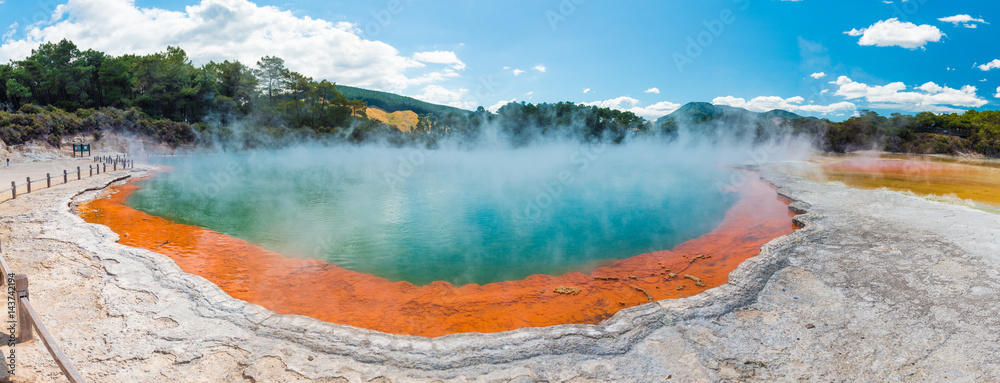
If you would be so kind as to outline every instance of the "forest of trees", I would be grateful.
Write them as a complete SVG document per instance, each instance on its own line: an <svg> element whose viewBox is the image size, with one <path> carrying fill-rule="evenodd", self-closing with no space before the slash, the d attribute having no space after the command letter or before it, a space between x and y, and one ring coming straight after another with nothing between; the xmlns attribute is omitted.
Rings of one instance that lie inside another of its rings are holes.
<svg viewBox="0 0 1000 383"><path fill-rule="evenodd" d="M879 149L892 152L927 154L943 154L976 153L992 157L1000 157L1000 111L982 111L970 110L963 113L939 114L924 112L913 115L894 113L889 117L882 116L872 111L864 110L857 116L840 123L826 123L824 144L826 150L840 152L867 149ZM796 120L794 123L805 124L814 122Z"/></svg>
<svg viewBox="0 0 1000 383"><path fill-rule="evenodd" d="M474 112L429 103L388 93L338 86L325 80L317 81L286 68L281 57L263 57L251 67L237 61L210 62L200 67L194 66L183 50L174 46L156 54L112 56L92 50L81 51L71 41L42 44L25 59L0 65L0 139L12 146L39 139L58 146L63 136L121 130L150 136L172 145L232 145L238 147L270 146L315 139L354 142L381 141L396 145L420 144L432 147L447 136L460 142L477 142L488 128L497 131L514 146L524 146L542 137L620 143L634 136L657 137L664 140L676 139L680 128L716 137L743 135L758 141L780 134L809 135L819 149L837 152L872 149L911 153L976 153L1000 158L1000 111L968 111L962 114L893 114L887 118L869 110L842 122L800 117L780 110L760 114L702 103L691 103L671 115L652 123L630 112L564 102L552 104L510 103L492 114L481 107ZM368 102L389 111L412 110L419 115L418 126L406 133L366 117Z"/></svg>
<svg viewBox="0 0 1000 383"><path fill-rule="evenodd" d="M407 97L357 88L343 87L354 99L349 99L336 85L325 80L317 81L286 68L281 57L263 57L252 68L237 61L211 62L200 67L194 66L181 48L173 47L157 54L112 56L92 50L81 51L70 41L42 44L25 59L0 65L0 139L14 145L38 139L58 145L62 137L73 134L117 130L148 134L170 144L215 144L223 142L240 146L263 146L317 138L358 142L382 140L399 145L418 143L431 145L449 134L477 137L485 124L495 122L497 117L481 108L476 112L427 103ZM620 143L626 131L647 128L650 124L631 113L567 103L534 105L510 104L500 111L502 129L525 143L529 136L564 130L576 130L559 134L590 140L607 138ZM389 111L412 110L420 116L416 129L406 133L366 118L367 100Z"/></svg>
<svg viewBox="0 0 1000 383"><path fill-rule="evenodd" d="M0 126L0 137L10 145L40 138L57 143L61 135L103 129L122 129L145 133L153 130L156 136L171 144L188 143L210 126L226 126L238 121L255 129L266 131L308 129L320 134L332 132L350 125L352 116L363 116L367 105L361 100L349 100L328 81L317 81L285 68L283 59L265 56L251 68L237 61L211 62L201 67L194 66L181 48L170 47L164 52L144 56L126 55L115 57L92 50L81 51L69 40L56 43L46 43L35 49L29 57L0 66ZM104 118L107 124L94 123L94 116L129 116L131 124L119 125L116 118Z"/></svg>

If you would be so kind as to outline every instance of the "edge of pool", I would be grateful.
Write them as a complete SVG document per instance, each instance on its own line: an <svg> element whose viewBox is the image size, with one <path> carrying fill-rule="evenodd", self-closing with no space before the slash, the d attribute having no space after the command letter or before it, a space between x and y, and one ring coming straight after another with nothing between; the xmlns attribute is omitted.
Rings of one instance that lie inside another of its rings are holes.
<svg viewBox="0 0 1000 383"><path fill-rule="evenodd" d="M485 364L501 364L548 355L577 354L599 356L625 355L640 340L659 328L691 318L714 318L753 303L773 273L787 266L788 248L815 229L808 211L809 205L797 199L795 191L782 187L771 179L780 179L781 174L762 172L760 177L775 188L779 196L790 201L789 210L799 214L792 220L802 228L789 235L776 238L762 247L759 255L745 261L730 274L728 283L688 298L670 299L624 309L597 325L572 324L526 328L496 333L460 333L431 338L390 334L327 322L305 316L276 314L257 305L233 298L203 277L185 273L169 257L147 250L118 245L119 236L104 226L87 223L66 208L63 213L91 228L98 234L95 242L86 244L104 261L127 259L138 264L115 274L147 272L167 289L186 292L197 306L197 311L206 318L231 322L256 334L298 344L316 352L347 357L364 364L391 365L400 368L423 370L448 370ZM80 192L62 206L67 206L98 197L99 191L126 178L120 178ZM138 177L153 169L137 169Z"/></svg>

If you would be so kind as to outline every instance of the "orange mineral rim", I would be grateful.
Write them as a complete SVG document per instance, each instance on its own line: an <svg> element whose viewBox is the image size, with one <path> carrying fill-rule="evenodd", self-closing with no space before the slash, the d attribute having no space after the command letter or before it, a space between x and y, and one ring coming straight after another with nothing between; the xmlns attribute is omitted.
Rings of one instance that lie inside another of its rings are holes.
<svg viewBox="0 0 1000 383"><path fill-rule="evenodd" d="M186 272L204 277L235 298L259 305L278 313L309 316L320 320L390 333L428 337L467 332L492 333L522 328L567 324L596 324L625 308L664 299L688 297L727 282L729 273L745 260L758 254L762 245L794 230L787 204L765 181L754 178L738 188L739 200L727 212L723 221L715 230L679 245L673 249L638 255L594 270L589 274L574 272L559 276L533 275L521 280L475 285L454 286L446 281L417 286L407 282L392 282L376 276L344 269L324 261L292 258L202 227L180 224L130 208L125 202L130 195L141 187L135 181L110 187L102 197L80 205L79 212L86 221L107 226L120 235L119 243L153 251L170 257Z"/></svg>

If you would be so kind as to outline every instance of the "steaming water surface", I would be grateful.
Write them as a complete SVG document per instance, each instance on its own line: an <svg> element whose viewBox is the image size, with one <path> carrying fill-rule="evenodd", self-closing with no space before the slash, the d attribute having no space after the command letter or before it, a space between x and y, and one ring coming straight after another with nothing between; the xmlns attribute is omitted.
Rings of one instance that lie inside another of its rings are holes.
<svg viewBox="0 0 1000 383"><path fill-rule="evenodd" d="M728 181L729 173L706 161L660 146L631 145L627 147L550 145L525 149L469 151L339 147L331 148L308 148L175 159L169 162L171 170L146 181L128 202L133 208L182 223L201 226L292 256L321 259L351 270L420 285L443 280L457 285L521 279L532 274L558 275L572 271L585 271L600 264L656 250L668 249L713 230L736 199L717 188Z"/></svg>

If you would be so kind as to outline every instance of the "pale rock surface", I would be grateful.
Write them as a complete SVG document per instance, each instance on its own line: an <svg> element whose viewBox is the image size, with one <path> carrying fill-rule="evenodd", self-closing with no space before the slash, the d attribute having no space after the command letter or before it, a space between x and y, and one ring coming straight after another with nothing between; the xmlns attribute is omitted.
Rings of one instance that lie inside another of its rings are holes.
<svg viewBox="0 0 1000 383"><path fill-rule="evenodd" d="M31 300L78 369L93 382L480 382L796 381L999 381L1000 372L1000 216L889 191L866 191L815 183L787 175L765 172L764 176L794 201L792 208L808 213L795 218L806 227L763 247L761 255L745 262L731 274L729 283L692 298L664 301L628 309L599 325L569 325L519 330L496 334L458 334L433 339L382 334L297 316L276 315L258 306L233 299L205 279L182 272L168 257L116 244L118 236L105 227L88 224L73 214L73 202L98 197L99 189L125 174L110 174L41 191L0 205L0 237L8 264L31 278ZM42 344L35 342L18 346L18 378L27 381L64 381Z"/></svg>

